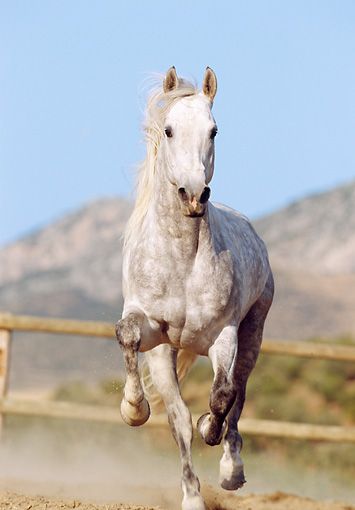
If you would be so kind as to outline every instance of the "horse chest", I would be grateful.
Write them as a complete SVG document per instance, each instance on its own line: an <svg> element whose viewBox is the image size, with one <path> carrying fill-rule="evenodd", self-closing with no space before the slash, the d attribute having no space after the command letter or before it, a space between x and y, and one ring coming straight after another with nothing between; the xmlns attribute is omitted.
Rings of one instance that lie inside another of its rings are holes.
<svg viewBox="0 0 355 510"><path fill-rule="evenodd" d="M233 294L233 265L230 253L226 251L218 255L207 252L198 254L192 261L184 260L170 260L165 259L159 263L156 258L150 260L146 258L144 262L136 266L135 279L138 283L136 290L137 296L147 315L159 322L166 325L166 333L170 342L179 345L192 341L201 335L205 337L213 334L216 324L228 314Z"/></svg>
<svg viewBox="0 0 355 510"><path fill-rule="evenodd" d="M192 272L186 283L186 334L197 333L210 329L212 324L218 322L221 317L225 318L231 303L233 296L234 287L233 282L233 268L232 259L227 251L218 256L207 253L197 259Z"/></svg>

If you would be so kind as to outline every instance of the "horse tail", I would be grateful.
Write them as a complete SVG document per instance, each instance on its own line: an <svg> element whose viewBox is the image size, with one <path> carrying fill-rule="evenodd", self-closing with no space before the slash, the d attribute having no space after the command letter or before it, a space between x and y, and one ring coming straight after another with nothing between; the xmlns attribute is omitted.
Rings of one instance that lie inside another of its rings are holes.
<svg viewBox="0 0 355 510"><path fill-rule="evenodd" d="M153 384L148 364L145 359L142 364L142 381L145 394L149 402L151 409L156 412L162 412L164 408L163 402L159 393ZM179 384L182 382L194 363L198 355L189 351L182 349L180 349L177 354L176 371Z"/></svg>

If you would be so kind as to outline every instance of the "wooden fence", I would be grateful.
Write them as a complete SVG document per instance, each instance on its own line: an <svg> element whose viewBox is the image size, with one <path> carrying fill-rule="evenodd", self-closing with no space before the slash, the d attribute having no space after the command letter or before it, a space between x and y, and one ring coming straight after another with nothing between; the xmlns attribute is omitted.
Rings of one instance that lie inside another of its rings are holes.
<svg viewBox="0 0 355 510"><path fill-rule="evenodd" d="M0 313L0 427L3 414L33 415L117 423L122 423L118 409L101 407L99 413L96 406L78 405L46 401L27 401L14 400L8 397L8 388L10 361L11 337L12 331L29 331L90 336L115 339L114 327L111 323L12 315L7 313ZM339 442L355 442L355 427L326 426L266 420L249 419L245 418L240 420L240 431L248 435L264 436ZM266 339L262 345L262 352L270 354L283 354L310 358L340 360L346 362L355 362L355 346L345 346L299 341L292 342ZM164 426L168 423L165 415L152 415L145 426L156 427ZM194 416L192 421L196 422L198 418Z"/></svg>

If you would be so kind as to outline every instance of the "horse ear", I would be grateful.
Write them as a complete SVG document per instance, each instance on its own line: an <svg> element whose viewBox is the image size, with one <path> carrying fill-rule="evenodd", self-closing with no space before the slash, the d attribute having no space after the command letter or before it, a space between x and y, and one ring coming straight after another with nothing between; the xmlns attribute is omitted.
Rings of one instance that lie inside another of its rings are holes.
<svg viewBox="0 0 355 510"><path fill-rule="evenodd" d="M174 66L173 66L167 71L163 84L163 89L165 93L169 92L177 88L179 83L179 80Z"/></svg>
<svg viewBox="0 0 355 510"><path fill-rule="evenodd" d="M204 94L209 98L212 103L213 101L217 91L217 79L215 74L213 70L209 67L207 67L206 70L203 83L203 87L202 89Z"/></svg>

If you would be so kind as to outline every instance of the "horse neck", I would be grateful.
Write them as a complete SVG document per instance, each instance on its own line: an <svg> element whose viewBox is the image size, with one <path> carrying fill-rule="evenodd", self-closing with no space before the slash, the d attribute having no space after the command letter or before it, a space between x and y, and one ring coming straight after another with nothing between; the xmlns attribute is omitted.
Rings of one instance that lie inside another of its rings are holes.
<svg viewBox="0 0 355 510"><path fill-rule="evenodd" d="M193 218L187 217L182 214L180 202L176 187L170 183L166 176L166 169L163 162L157 162L157 170L155 179L154 194L150 218L153 223L155 232L166 241L170 241L174 246L174 250L181 251L186 258L196 255L197 250L202 240L210 239L210 235L208 213L208 205L205 214L202 218Z"/></svg>

